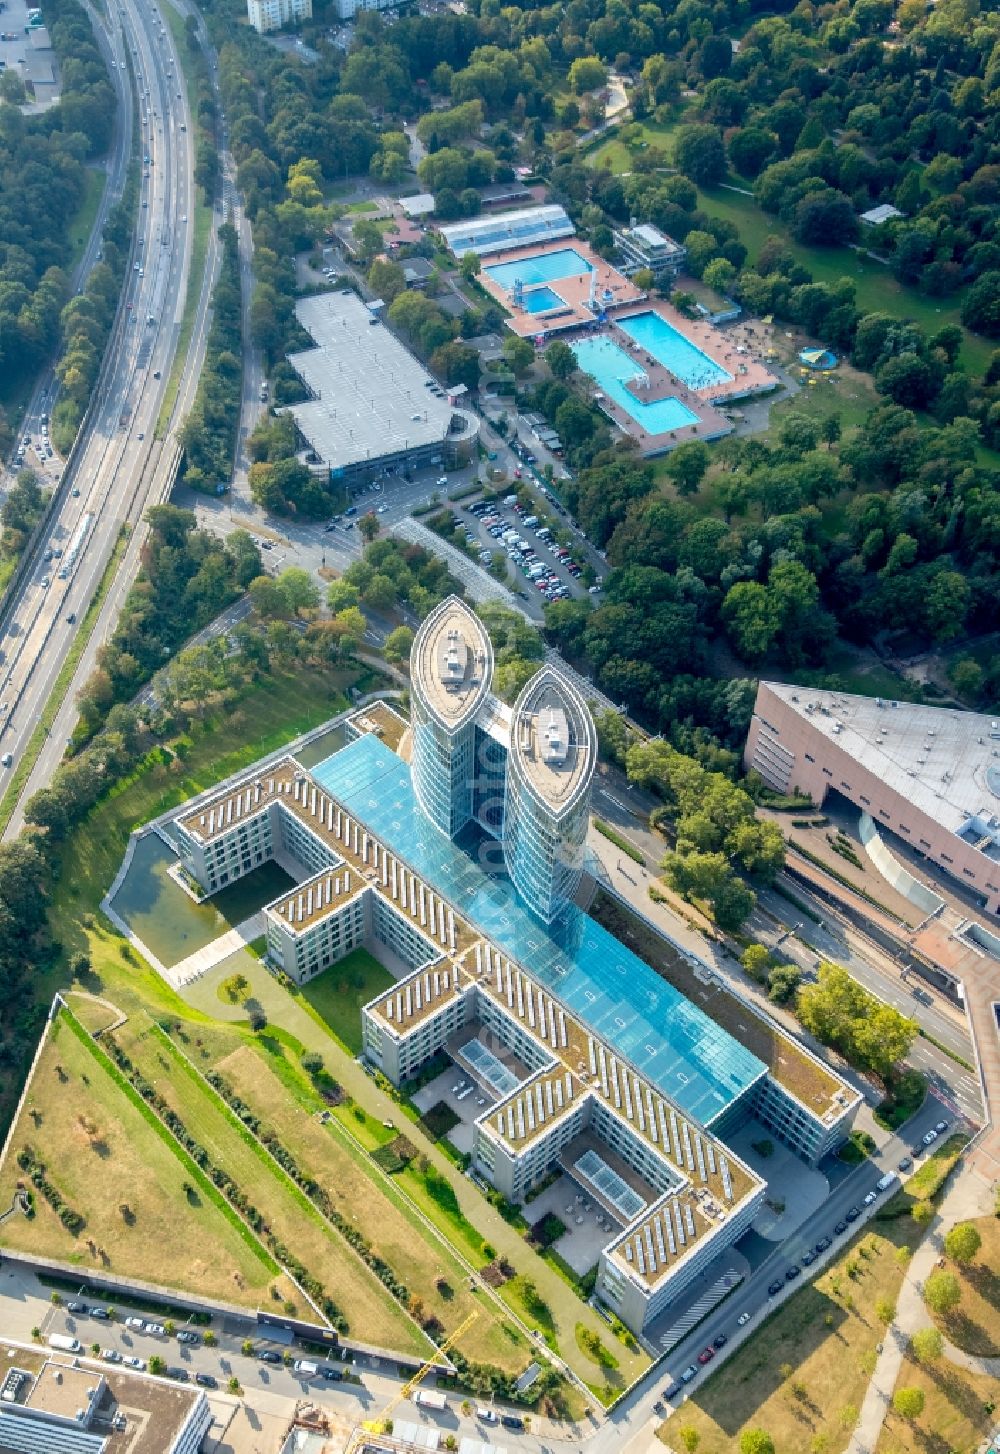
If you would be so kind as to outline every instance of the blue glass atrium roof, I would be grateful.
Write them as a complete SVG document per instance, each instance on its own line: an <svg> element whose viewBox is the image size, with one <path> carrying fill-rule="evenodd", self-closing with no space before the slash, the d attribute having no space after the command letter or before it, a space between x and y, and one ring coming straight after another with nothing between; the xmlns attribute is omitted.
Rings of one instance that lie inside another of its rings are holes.
<svg viewBox="0 0 1000 1454"><path fill-rule="evenodd" d="M503 871L499 844L485 836L473 845L475 857L437 831L422 814L413 793L408 765L373 735L365 735L311 768L312 776L416 872L436 888L487 937L555 995L576 1016L644 1074L690 1116L706 1127L766 1072L766 1066L581 909L571 905L555 924L544 926L523 906Z"/></svg>

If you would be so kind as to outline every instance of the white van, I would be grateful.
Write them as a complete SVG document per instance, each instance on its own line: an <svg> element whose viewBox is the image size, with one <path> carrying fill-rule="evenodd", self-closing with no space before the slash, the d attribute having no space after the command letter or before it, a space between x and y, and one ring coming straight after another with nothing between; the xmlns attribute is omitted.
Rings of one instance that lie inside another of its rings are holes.
<svg viewBox="0 0 1000 1454"><path fill-rule="evenodd" d="M294 1371L304 1377L312 1377L317 1376L319 1371L318 1366L315 1362L308 1360L296 1360L293 1365Z"/></svg>

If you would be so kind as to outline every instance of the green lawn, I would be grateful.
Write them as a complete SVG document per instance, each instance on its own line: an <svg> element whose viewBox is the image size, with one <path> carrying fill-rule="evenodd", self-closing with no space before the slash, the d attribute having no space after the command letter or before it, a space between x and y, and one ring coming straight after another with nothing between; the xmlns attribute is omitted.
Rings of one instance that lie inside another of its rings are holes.
<svg viewBox="0 0 1000 1454"><path fill-rule="evenodd" d="M359 948L306 984L298 993L317 1013L343 1048L352 1055L358 1055L362 1049L361 1007L391 985L394 979L387 969L365 949Z"/></svg>
<svg viewBox="0 0 1000 1454"><path fill-rule="evenodd" d="M11 1217L0 1230L3 1245L39 1255L164 1286L196 1288L204 1297L215 1297L254 1308L266 1300L271 1286L284 1298L292 1291L271 1257L167 1133L160 1135L142 1106L126 1094L85 1032L64 1016L55 1023L38 1065L0 1177L0 1202L9 1207L15 1181L23 1175L15 1159L25 1145L31 1145L66 1204L86 1219L78 1236L67 1230L40 1192L36 1194L35 1218Z"/></svg>
<svg viewBox="0 0 1000 1454"><path fill-rule="evenodd" d="M857 305L863 311L881 311L914 321L930 334L949 323L961 326L959 304L954 300L933 300L899 283L888 268L847 248L813 248L796 243L780 219L761 210L752 197L720 187L699 189L698 206L708 213L728 219L735 224L751 261L755 260L765 239L772 235L781 237L794 257L808 268L817 282L833 283L846 276L855 284ZM967 369L978 374L983 371L995 347L987 340L966 331L960 357Z"/></svg>
<svg viewBox="0 0 1000 1454"><path fill-rule="evenodd" d="M609 169L617 174L632 171L636 159L647 147L656 146L670 151L670 140L677 126L677 121L661 125L654 122L642 122L641 127L641 140L645 145L634 149L623 144L615 133L586 154L586 162L592 166Z"/></svg>
<svg viewBox="0 0 1000 1454"><path fill-rule="evenodd" d="M86 189L80 205L69 226L69 250L65 265L67 273L73 270L82 257L94 225L107 182L107 175L103 168L87 167L85 175Z"/></svg>

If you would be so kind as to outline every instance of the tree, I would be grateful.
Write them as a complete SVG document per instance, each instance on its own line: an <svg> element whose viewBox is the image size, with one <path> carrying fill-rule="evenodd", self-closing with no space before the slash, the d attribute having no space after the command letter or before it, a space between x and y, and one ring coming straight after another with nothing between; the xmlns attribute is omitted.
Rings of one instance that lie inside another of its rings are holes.
<svg viewBox="0 0 1000 1454"><path fill-rule="evenodd" d="M745 948L740 957L740 962L745 971L754 979L760 983L766 983L770 972L773 967L773 961L769 952L764 945L757 943L752 943Z"/></svg>
<svg viewBox="0 0 1000 1454"><path fill-rule="evenodd" d="M771 647L781 628L781 616L778 602L763 584L753 581L738 581L729 590L722 604L722 618L735 648L747 662L754 663L761 661Z"/></svg>
<svg viewBox="0 0 1000 1454"><path fill-rule="evenodd" d="M930 1310L939 1315L946 1315L957 1307L961 1300L961 1287L954 1274L946 1270L939 1269L931 1273L924 1285L924 1301Z"/></svg>
<svg viewBox="0 0 1000 1454"><path fill-rule="evenodd" d="M603 62L596 56L582 56L576 58L570 65L568 73L568 82L573 92L578 95L601 88L607 82L607 70Z"/></svg>
<svg viewBox="0 0 1000 1454"><path fill-rule="evenodd" d="M717 127L705 124L694 124L680 127L676 133L675 146L675 162L680 171L698 185L712 185L724 179L726 169L726 154L721 133Z"/></svg>
<svg viewBox="0 0 1000 1454"><path fill-rule="evenodd" d="M820 431L822 439L830 450L841 439L842 429L839 415L833 414L826 417L822 422Z"/></svg>
<svg viewBox="0 0 1000 1454"><path fill-rule="evenodd" d="M947 1256L961 1265L968 1265L974 1260L982 1245L981 1234L972 1222L957 1223L945 1237L944 1246Z"/></svg>
<svg viewBox="0 0 1000 1454"><path fill-rule="evenodd" d="M666 471L675 482L678 493L682 495L691 495L696 492L709 466L710 456L708 447L703 441L691 440L681 444L667 456Z"/></svg>
<svg viewBox="0 0 1000 1454"><path fill-rule="evenodd" d="M771 1436L761 1428L752 1428L744 1431L740 1438L740 1454L775 1454L775 1447Z"/></svg>
<svg viewBox="0 0 1000 1454"><path fill-rule="evenodd" d="M508 332L502 346L503 355L517 377L522 376L530 370L534 362L535 356L535 350L530 343L514 334Z"/></svg>
<svg viewBox="0 0 1000 1454"><path fill-rule="evenodd" d="M384 237L375 222L362 218L354 224L351 235L355 253L365 266L370 266L384 249Z"/></svg>
<svg viewBox="0 0 1000 1454"><path fill-rule="evenodd" d="M327 606L334 615L351 606L357 606L359 599L359 593L357 587L340 577L330 583L327 592Z"/></svg>
<svg viewBox="0 0 1000 1454"><path fill-rule="evenodd" d="M700 1445L700 1434L692 1425L685 1425L680 1428L679 1433L680 1440L687 1454L695 1454Z"/></svg>
<svg viewBox="0 0 1000 1454"><path fill-rule="evenodd" d="M294 616L307 616L318 608L320 600L319 588L309 572L300 567L288 567L277 576L274 583L285 604L288 614Z"/></svg>
<svg viewBox="0 0 1000 1454"><path fill-rule="evenodd" d="M800 200L795 209L793 231L798 241L811 245L830 246L846 245L855 241L859 231L858 219L850 199L832 187L808 194Z"/></svg>
<svg viewBox="0 0 1000 1454"><path fill-rule="evenodd" d="M734 170L742 176L749 179L755 178L774 154L776 142L774 137L771 133L756 127L750 126L735 132L730 138L728 144L728 154L730 163Z"/></svg>
<svg viewBox="0 0 1000 1454"><path fill-rule="evenodd" d="M910 1339L910 1350L916 1361L924 1365L929 1365L939 1360L943 1353L943 1337L939 1330L933 1327L926 1327L913 1334Z"/></svg>
<svg viewBox="0 0 1000 1454"><path fill-rule="evenodd" d="M555 378L562 380L568 379L575 371L577 367L576 357L571 348L561 340L555 340L545 349L544 359Z"/></svg>
<svg viewBox="0 0 1000 1454"><path fill-rule="evenodd" d="M384 644L384 653L387 659L394 662L408 660L414 637L414 632L408 627L403 625L391 631Z"/></svg>
<svg viewBox="0 0 1000 1454"><path fill-rule="evenodd" d="M358 523L358 528L366 544L370 544L380 532L380 524L376 512L370 511L362 516Z"/></svg>
<svg viewBox="0 0 1000 1454"><path fill-rule="evenodd" d="M1000 271L989 271L984 273L969 287L962 302L961 317L966 327L991 337L1000 336Z"/></svg>
<svg viewBox="0 0 1000 1454"><path fill-rule="evenodd" d="M919 1417L924 1408L925 1396L922 1389L915 1387L904 1387L896 1390L893 1396L893 1409L899 1416L911 1421Z"/></svg>

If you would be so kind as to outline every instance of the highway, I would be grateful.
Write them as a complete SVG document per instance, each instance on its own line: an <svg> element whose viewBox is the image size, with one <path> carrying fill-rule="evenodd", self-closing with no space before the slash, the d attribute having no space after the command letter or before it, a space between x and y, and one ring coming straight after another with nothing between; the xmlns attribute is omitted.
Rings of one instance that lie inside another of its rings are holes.
<svg viewBox="0 0 1000 1454"><path fill-rule="evenodd" d="M139 522L146 505L166 497L177 455L175 431L194 399L217 255L214 228L193 333L166 440L153 438L178 343L190 268L194 204L193 141L189 110L171 32L156 6L144 0L124 0L112 14L117 51L128 50L136 74L143 163L139 216L122 304L84 431L59 487L49 526L4 631L1 696L6 712L0 715L0 754L12 761L0 769L0 790L33 732L124 524ZM49 781L62 756L76 716L75 697L93 666L99 647L109 636L139 564L143 529L136 530L48 741L33 770L5 835L15 836L23 822L21 807L31 794ZM73 565L62 564L71 541L81 529L86 536Z"/></svg>

